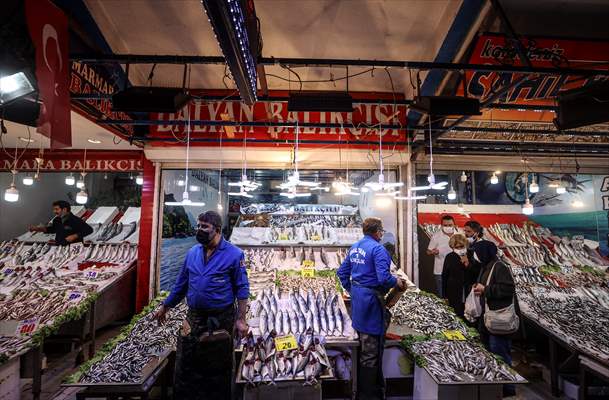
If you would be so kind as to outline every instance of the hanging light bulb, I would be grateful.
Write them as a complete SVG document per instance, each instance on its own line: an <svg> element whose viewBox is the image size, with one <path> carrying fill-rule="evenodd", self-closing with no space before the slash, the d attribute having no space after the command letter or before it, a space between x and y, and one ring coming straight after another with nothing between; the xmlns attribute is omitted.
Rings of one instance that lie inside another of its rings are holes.
<svg viewBox="0 0 609 400"><path fill-rule="evenodd" d="M136 178L136 184L139 185L143 185L144 179L142 174L138 174Z"/></svg>
<svg viewBox="0 0 609 400"><path fill-rule="evenodd" d="M223 209L222 200L222 192L220 191L218 191L218 200L217 209L220 211L224 210Z"/></svg>
<svg viewBox="0 0 609 400"><path fill-rule="evenodd" d="M495 172L494 171L490 179L490 183L494 185L498 183L499 181L499 180Z"/></svg>
<svg viewBox="0 0 609 400"><path fill-rule="evenodd" d="M33 185L34 181L33 177L29 175L27 175L23 177L22 182L24 185L29 186Z"/></svg>
<svg viewBox="0 0 609 400"><path fill-rule="evenodd" d="M107 180L108 178L108 177L107 173L104 173L104 180Z"/></svg>
<svg viewBox="0 0 609 400"><path fill-rule="evenodd" d="M4 197L5 201L10 202L17 202L19 199L19 192L16 188L15 184L11 182L11 185L5 190Z"/></svg>
<svg viewBox="0 0 609 400"><path fill-rule="evenodd" d="M79 204L85 204L88 200L88 196L86 192L83 187L77 194L76 197L76 202Z"/></svg>
<svg viewBox="0 0 609 400"><path fill-rule="evenodd" d="M532 181L529 187L529 192L532 193L538 193L540 189L538 184L536 182L535 175L533 175Z"/></svg>
<svg viewBox="0 0 609 400"><path fill-rule="evenodd" d="M460 177L460 181L463 183L467 182L468 179L466 174L465 171L462 171L462 173Z"/></svg>
<svg viewBox="0 0 609 400"><path fill-rule="evenodd" d="M558 194L562 194L566 193L566 188L562 182L559 182L558 186L556 188L556 193Z"/></svg>
<svg viewBox="0 0 609 400"><path fill-rule="evenodd" d="M457 198L457 194L452 185L452 183L450 189L448 192L447 196L449 200L455 200Z"/></svg>
<svg viewBox="0 0 609 400"><path fill-rule="evenodd" d="M72 173L65 178L65 184L71 186L73 186L75 183L75 178Z"/></svg>
<svg viewBox="0 0 609 400"><path fill-rule="evenodd" d="M532 203L529 202L531 201L527 198L522 208L522 213L525 215L532 215L534 212L534 207Z"/></svg>
<svg viewBox="0 0 609 400"><path fill-rule="evenodd" d="M188 205L192 204L192 202L189 198L189 194L188 191L184 191L183 193L182 202L183 205Z"/></svg>
<svg viewBox="0 0 609 400"><path fill-rule="evenodd" d="M84 180L82 178L80 179L76 182L76 187L80 189L84 188L85 184Z"/></svg>
<svg viewBox="0 0 609 400"><path fill-rule="evenodd" d="M185 181L183 179L179 179L177 182L177 186L181 187L185 186Z"/></svg>

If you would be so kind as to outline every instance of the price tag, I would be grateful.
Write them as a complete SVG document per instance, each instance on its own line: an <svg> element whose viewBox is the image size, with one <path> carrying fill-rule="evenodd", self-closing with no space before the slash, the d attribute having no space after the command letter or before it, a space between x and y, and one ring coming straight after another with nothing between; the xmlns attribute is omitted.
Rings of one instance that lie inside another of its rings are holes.
<svg viewBox="0 0 609 400"><path fill-rule="evenodd" d="M14 270L11 268L7 268L3 270L2 273L5 276L12 274Z"/></svg>
<svg viewBox="0 0 609 400"><path fill-rule="evenodd" d="M71 291L73 292L69 292L67 298L68 301L79 301L82 297L82 292L76 291Z"/></svg>
<svg viewBox="0 0 609 400"><path fill-rule="evenodd" d="M315 276L315 269L313 268L302 268L301 271L301 276L305 278L314 278Z"/></svg>
<svg viewBox="0 0 609 400"><path fill-rule="evenodd" d="M312 235L311 238L312 241L320 241L321 239L322 238L318 235Z"/></svg>
<svg viewBox="0 0 609 400"><path fill-rule="evenodd" d="M16 331L16 335L22 336L25 335L29 335L33 333L36 329L38 324L38 322L36 318L31 318L33 319L28 319L20 321L17 327Z"/></svg>
<svg viewBox="0 0 609 400"><path fill-rule="evenodd" d="M298 347L295 336L290 334L291 335L279 336L275 337L275 346L277 351L280 351L297 349Z"/></svg>
<svg viewBox="0 0 609 400"><path fill-rule="evenodd" d="M445 337L449 340L457 340L462 341L466 339L462 333L463 332L461 332L457 330L446 330L442 332Z"/></svg>
<svg viewBox="0 0 609 400"><path fill-rule="evenodd" d="M89 271L85 271L85 277L89 279L94 279L98 276L98 272L97 271L87 270Z"/></svg>
<svg viewBox="0 0 609 400"><path fill-rule="evenodd" d="M282 241L286 241L289 240L288 235L286 234L280 234L278 240Z"/></svg>

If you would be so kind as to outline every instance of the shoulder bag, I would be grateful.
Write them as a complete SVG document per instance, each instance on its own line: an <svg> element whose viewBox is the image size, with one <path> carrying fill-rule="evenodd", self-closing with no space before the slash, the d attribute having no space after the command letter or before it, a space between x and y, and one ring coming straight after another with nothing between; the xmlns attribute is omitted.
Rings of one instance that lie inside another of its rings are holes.
<svg viewBox="0 0 609 400"><path fill-rule="evenodd" d="M514 299L509 306L496 310L491 310L488 306L488 298L485 305L484 322L485 326L490 333L496 335L507 335L515 333L519 327L519 318L515 310ZM487 277L486 286L488 287L490 281L497 263L496 261Z"/></svg>

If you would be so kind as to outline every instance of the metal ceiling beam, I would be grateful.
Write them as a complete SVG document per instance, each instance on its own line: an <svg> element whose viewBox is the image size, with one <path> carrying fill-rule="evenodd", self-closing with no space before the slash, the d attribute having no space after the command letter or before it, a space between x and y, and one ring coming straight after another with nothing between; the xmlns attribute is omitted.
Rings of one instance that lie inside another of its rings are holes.
<svg viewBox="0 0 609 400"><path fill-rule="evenodd" d="M413 69L422 70L480 71L548 75L609 76L609 70L582 69L574 68L532 67L509 65L501 65L414 61L374 60L348 59L285 58L284 58L262 57L258 59L258 65L285 65L303 67L319 67L342 66ZM71 61L92 63L102 63L117 62L123 64L224 64L224 57L218 56L191 56L169 55L103 54L72 54L70 57Z"/></svg>
<svg viewBox="0 0 609 400"><path fill-rule="evenodd" d="M574 136L583 136L587 137L594 136L609 136L609 131L576 131L572 130L568 131L542 130L538 129L504 128L473 127L472 127L457 126L450 129L456 132L489 133L506 133L525 134L548 135L558 135L565 136L569 135ZM412 129L427 130L429 129L423 126L419 126ZM444 132L445 128L432 128L432 132L435 130Z"/></svg>
<svg viewBox="0 0 609 400"><path fill-rule="evenodd" d="M185 120L181 119L163 120L124 120L98 119L95 122L101 125L138 125L142 126L159 125L186 125L188 124L196 126L214 126L253 127L283 127L294 128L297 126L300 128L345 128L349 128L349 124L331 123L279 122L251 121L227 121L205 120ZM381 125L381 129L405 130L405 126L395 125ZM374 125L371 129L378 129L379 125Z"/></svg>
<svg viewBox="0 0 609 400"><path fill-rule="evenodd" d="M546 143L542 145L535 143L525 144L509 142L490 142L482 143L478 142L456 141L439 141L434 148L434 153L447 154L470 153L483 153L487 154L498 153L505 155L506 152L511 152L519 154L525 153L546 154L588 154L592 155L609 154L609 144L605 145L598 144L590 145L566 146L563 144L559 145Z"/></svg>

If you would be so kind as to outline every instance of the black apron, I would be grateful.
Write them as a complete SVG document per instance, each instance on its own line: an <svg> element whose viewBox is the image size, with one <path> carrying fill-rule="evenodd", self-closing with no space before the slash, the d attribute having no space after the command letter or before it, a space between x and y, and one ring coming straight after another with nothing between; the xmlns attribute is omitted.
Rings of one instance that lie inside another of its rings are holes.
<svg viewBox="0 0 609 400"><path fill-rule="evenodd" d="M209 309L205 310L189 309L187 316L187 321L190 326L190 332L181 332L178 339L176 359L174 391L174 399L186 400L221 399L230 400L231 392L234 360L232 335L235 319L235 309L232 305L223 309ZM202 340L210 331L226 330L229 335L221 340Z"/></svg>

